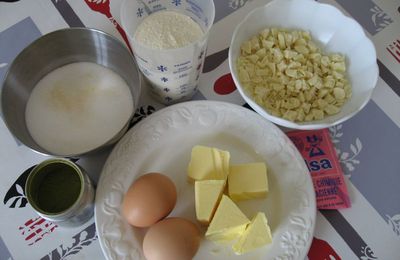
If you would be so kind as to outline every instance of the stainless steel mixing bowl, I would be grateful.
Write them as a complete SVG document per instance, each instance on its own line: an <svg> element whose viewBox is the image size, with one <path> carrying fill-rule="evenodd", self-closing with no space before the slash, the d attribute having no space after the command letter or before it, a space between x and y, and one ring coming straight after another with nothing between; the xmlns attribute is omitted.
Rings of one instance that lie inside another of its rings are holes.
<svg viewBox="0 0 400 260"><path fill-rule="evenodd" d="M109 145L120 139L127 129L129 122L135 111L138 105L141 90L140 85L140 75L133 57L127 48L117 39L99 30L84 28L70 28L52 32L41 37L32 43L21 52L15 59L9 68L3 83L1 95L1 105L3 120L12 134L22 143L37 152L48 155L68 157L78 157L96 151ZM53 154L39 146L32 138L27 128L25 118L25 110L28 99L32 90L40 79L53 70L64 65L75 62L84 62L82 61L96 63L112 70L121 76L127 83L130 88L134 104L134 108L131 116L122 129L112 138L106 141L99 147L85 153L65 155Z"/></svg>

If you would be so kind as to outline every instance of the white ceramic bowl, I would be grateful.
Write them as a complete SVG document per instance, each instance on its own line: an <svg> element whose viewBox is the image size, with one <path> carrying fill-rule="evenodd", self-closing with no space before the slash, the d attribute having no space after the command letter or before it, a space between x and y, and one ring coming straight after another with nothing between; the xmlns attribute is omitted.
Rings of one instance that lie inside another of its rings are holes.
<svg viewBox="0 0 400 260"><path fill-rule="evenodd" d="M366 105L370 98L377 81L379 72L376 57L376 51L372 42L365 34L361 26L353 19L346 16L336 8L327 4L323 4L310 0L274 0L266 5L253 10L236 28L233 35L229 51L229 65L236 86L242 96L251 107L265 118L281 126L298 129L319 129L338 124L352 117ZM345 103L340 113L326 117L322 120L317 120L309 122L293 122L272 115L256 103L250 95L244 91L239 81L236 68L236 61L240 53L241 44L267 27L275 27L306 30L311 32L312 39L322 47L323 52L332 52L343 53L346 57L348 78L352 86L352 98Z"/></svg>

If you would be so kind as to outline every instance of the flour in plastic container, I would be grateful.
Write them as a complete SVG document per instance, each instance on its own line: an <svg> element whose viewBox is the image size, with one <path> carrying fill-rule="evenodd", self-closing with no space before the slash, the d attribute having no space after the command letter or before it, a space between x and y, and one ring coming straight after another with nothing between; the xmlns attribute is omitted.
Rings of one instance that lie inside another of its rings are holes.
<svg viewBox="0 0 400 260"><path fill-rule="evenodd" d="M170 49L183 47L199 40L204 34L203 30L201 28L193 19L186 15L173 11L166 10L153 13L144 19L137 29L134 36L136 41L143 45L153 49Z"/></svg>

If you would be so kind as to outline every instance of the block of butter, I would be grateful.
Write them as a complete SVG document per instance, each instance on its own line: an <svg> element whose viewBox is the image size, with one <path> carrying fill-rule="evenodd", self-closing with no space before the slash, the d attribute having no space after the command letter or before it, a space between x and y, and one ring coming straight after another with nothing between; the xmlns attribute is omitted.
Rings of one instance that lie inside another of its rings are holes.
<svg viewBox="0 0 400 260"><path fill-rule="evenodd" d="M270 229L266 216L263 212L258 212L239 239L232 247L235 253L240 255L248 252L263 246L272 242L272 237Z"/></svg>
<svg viewBox="0 0 400 260"><path fill-rule="evenodd" d="M227 151L220 150L216 148L209 147L197 145L192 148L191 159L188 168L188 176L190 181L203 180L226 180L227 176L229 172L229 167L230 153Z"/></svg>
<svg viewBox="0 0 400 260"><path fill-rule="evenodd" d="M209 226L207 230L205 235L207 239L217 242L224 242L232 240L237 238L242 235L250 221L242 212L232 200L226 195L222 195L221 201Z"/></svg>
<svg viewBox="0 0 400 260"><path fill-rule="evenodd" d="M228 179L228 188L229 196L235 201L257 198L261 198L266 197L268 190L267 168L265 163L259 162L257 163L253 163L233 165L230 166L230 171Z"/></svg>
<svg viewBox="0 0 400 260"><path fill-rule="evenodd" d="M196 218L200 223L208 225L210 222L220 201L225 185L225 180L205 180L201 181L195 181L195 200Z"/></svg>

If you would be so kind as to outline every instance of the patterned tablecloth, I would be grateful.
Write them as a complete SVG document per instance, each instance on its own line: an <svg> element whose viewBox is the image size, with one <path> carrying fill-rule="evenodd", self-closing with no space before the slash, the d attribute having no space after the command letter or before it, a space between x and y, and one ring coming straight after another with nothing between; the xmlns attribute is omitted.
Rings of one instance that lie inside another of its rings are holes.
<svg viewBox="0 0 400 260"><path fill-rule="evenodd" d="M352 205L350 209L318 211L313 243L308 254L308 259L353 259L372 260L376 259L391 260L400 259L400 159L400 17L400 2L396 0L323 0L341 9L346 14L355 18L363 27L376 46L380 75L377 86L369 103L359 114L344 123L329 129L345 174ZM82 226L71 229L63 229L38 217L27 203L24 193L24 184L31 167L46 158L26 148L13 138L2 120L0 120L0 196L2 200L0 207L0 259L103 259L93 219ZM2 80L11 62L22 49L35 39L49 32L66 27L90 27L103 30L123 40L115 24L120 23L119 12L121 0L38 0L0 1L0 79ZM216 10L216 19L210 35L207 56L201 78L200 91L194 98L225 101L245 105L230 77L227 58L229 44L235 25L253 8L265 4L268 0L215 0ZM110 150L80 159L76 162L86 169L94 180L98 179L103 164ZM132 124L163 107L143 93L140 106L135 115Z"/></svg>

